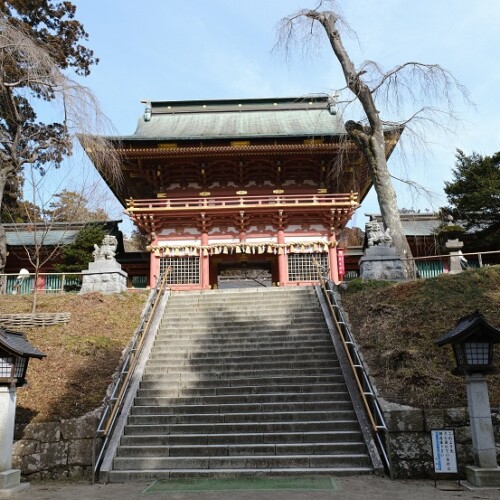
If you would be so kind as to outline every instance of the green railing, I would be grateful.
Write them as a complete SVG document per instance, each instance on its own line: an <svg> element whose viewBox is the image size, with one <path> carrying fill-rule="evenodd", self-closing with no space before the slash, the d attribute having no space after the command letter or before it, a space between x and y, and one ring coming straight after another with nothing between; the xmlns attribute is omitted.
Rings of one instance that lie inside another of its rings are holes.
<svg viewBox="0 0 500 500"><path fill-rule="evenodd" d="M22 274L12 273L0 274L0 289L0 293L26 295L35 293L53 293L76 292L80 290L82 285L83 273L74 273L34 273ZM35 277L37 282L35 288Z"/></svg>
<svg viewBox="0 0 500 500"><path fill-rule="evenodd" d="M500 250L495 251L475 252L464 253L457 255L452 255L446 254L422 257L417 257L407 260L414 262L417 272L416 278L426 279L435 277L448 272L450 259L453 258L460 258L462 270L482 268L481 267L500 264Z"/></svg>

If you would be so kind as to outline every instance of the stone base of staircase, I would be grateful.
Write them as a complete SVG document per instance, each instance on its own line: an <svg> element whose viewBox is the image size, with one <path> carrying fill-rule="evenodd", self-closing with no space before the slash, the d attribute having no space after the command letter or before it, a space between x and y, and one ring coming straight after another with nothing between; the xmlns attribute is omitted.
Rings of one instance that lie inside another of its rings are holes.
<svg viewBox="0 0 500 500"><path fill-rule="evenodd" d="M194 477L270 476L367 474L374 472L363 438L316 295L312 287L175 293L171 296L122 437L108 480L114 482Z"/></svg>

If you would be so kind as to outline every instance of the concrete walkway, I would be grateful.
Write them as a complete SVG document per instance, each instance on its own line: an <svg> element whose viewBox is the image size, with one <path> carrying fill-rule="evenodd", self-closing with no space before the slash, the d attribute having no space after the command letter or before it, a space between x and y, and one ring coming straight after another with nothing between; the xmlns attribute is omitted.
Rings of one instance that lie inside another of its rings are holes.
<svg viewBox="0 0 500 500"><path fill-rule="evenodd" d="M457 488L457 483L439 481L436 489L432 481L394 481L373 476L364 477L344 477L334 479L334 488L330 490L292 490L255 491L257 490L230 491L165 492L149 493L145 491L151 483L136 483L97 485L91 485L87 483L47 482L33 483L29 489L15 494L11 498L22 500L82 499L97 500L124 500L164 498L171 500L253 500L257 499L268 500L359 500L363 499L378 500L400 500L483 499L500 499L500 490L444 491L443 488Z"/></svg>

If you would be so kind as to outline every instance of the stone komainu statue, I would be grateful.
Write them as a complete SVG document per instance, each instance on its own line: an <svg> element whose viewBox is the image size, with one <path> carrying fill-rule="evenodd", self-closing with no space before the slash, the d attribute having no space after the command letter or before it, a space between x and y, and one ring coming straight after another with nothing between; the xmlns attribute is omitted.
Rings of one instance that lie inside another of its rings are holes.
<svg viewBox="0 0 500 500"><path fill-rule="evenodd" d="M368 247L370 247L378 245L388 247L392 246L392 238L390 234L390 227L384 232L380 224L376 219L372 217L370 221L366 223L365 228L367 240Z"/></svg>
<svg viewBox="0 0 500 500"><path fill-rule="evenodd" d="M107 235L102 240L101 247L94 243L94 250L93 255L94 261L103 260L114 260L115 258L117 247L117 240L115 236Z"/></svg>

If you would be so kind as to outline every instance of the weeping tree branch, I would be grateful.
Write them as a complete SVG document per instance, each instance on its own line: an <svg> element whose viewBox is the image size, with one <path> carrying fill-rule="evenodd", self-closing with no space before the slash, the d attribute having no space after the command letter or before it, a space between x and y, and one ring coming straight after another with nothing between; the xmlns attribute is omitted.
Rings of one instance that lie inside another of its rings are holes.
<svg viewBox="0 0 500 500"><path fill-rule="evenodd" d="M63 160L73 152L73 143L77 135L86 137L84 147L94 150L94 160L97 167L113 185L119 186L122 181L120 154L105 139L105 135L115 135L111 124L101 110L96 98L89 89L69 78L63 70L70 66L75 67L77 73L87 74L89 65L95 62L91 52L80 46L67 46L58 53L39 39L38 34L46 43L45 36L34 28L30 31L14 18L0 13L0 210L2 206L5 185L13 176L22 174L23 168L27 165L43 173L50 167L58 168ZM54 114L59 117L53 122L40 121L37 117L39 106L45 102L54 103ZM0 227L0 273L4 270L6 258L5 231ZM75 29L73 38L69 43L76 43L79 37L85 35L81 25L72 20L64 29ZM69 2L67 7L73 7Z"/></svg>
<svg viewBox="0 0 500 500"><path fill-rule="evenodd" d="M344 37L353 33L341 15L335 1L321 0L315 9L302 9L282 19L278 27L277 47L289 54L294 43L307 44L320 33L327 38L333 53L342 70L349 96L344 100L347 104L358 103L364 113L361 121L348 120L345 124L346 132L362 153L368 165L385 226L390 229L394 244L401 256L405 258L411 257L411 252L404 233L397 205L397 199L387 164L384 135L389 129L412 130L412 124L425 120L438 127L442 122L438 117L455 118L454 105L457 94L470 103L467 91L450 72L436 64L426 64L410 61L385 72L380 65L372 61L366 61L357 68L343 42ZM380 115L384 112L394 115L394 119L382 119ZM444 105L441 110L436 103ZM411 276L411 268L406 271ZM327 4L329 9L322 9Z"/></svg>

